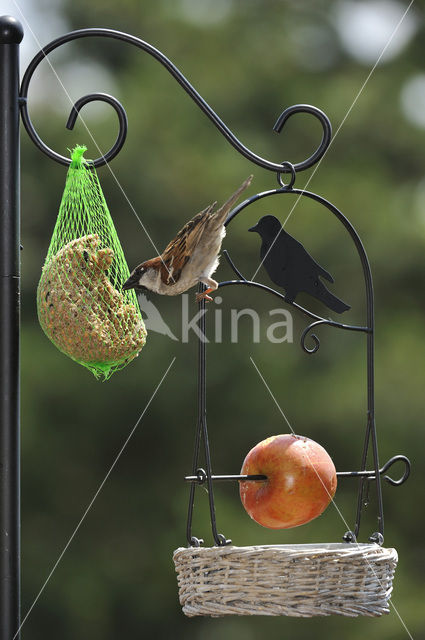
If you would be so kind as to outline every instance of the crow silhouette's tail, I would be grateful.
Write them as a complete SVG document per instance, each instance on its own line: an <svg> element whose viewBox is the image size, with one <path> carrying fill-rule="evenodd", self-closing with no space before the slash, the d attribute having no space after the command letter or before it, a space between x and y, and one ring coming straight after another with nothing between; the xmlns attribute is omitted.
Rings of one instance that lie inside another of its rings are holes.
<svg viewBox="0 0 425 640"><path fill-rule="evenodd" d="M342 313L350 309L350 306L345 303L340 299L331 293L322 282L318 279L318 285L314 287L314 291L308 292L324 304L329 308L337 313Z"/></svg>

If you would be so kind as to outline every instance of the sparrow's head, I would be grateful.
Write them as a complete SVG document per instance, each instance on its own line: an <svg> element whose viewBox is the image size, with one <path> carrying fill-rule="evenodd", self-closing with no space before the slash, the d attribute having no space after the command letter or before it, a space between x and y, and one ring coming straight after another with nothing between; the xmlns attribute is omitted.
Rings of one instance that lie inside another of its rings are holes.
<svg viewBox="0 0 425 640"><path fill-rule="evenodd" d="M254 226L248 229L248 231L253 232L257 232L261 237L266 238L275 238L280 232L282 228L280 221L275 217L271 215L266 215L261 218Z"/></svg>
<svg viewBox="0 0 425 640"><path fill-rule="evenodd" d="M122 286L122 290L127 291L125 290L135 289L138 291L147 291L148 289L145 285L145 281L147 280L147 276L146 276L148 269L143 263L133 270L126 282Z"/></svg>

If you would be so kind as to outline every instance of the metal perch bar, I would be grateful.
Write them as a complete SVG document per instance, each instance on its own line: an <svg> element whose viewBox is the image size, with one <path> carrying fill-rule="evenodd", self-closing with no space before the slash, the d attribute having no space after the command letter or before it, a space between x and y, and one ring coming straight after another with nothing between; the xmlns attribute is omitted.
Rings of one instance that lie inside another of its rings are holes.
<svg viewBox="0 0 425 640"><path fill-rule="evenodd" d="M394 486L400 486L407 480L410 474L410 462L407 457L401 455L397 455L388 460L379 471L379 474L383 476L386 482ZM226 481L250 481L255 482L264 481L268 479L267 475L261 474L252 474L250 475L212 475L210 480L219 482ZM363 477L371 480L375 480L375 470L364 470L362 471L354 471L338 472L335 474L339 477ZM208 479L208 474L204 469L200 468L196 470L196 475L185 476L185 481L200 485L205 484ZM389 476L385 475L389 468L399 461L403 462L405 466L404 474L397 480L395 480Z"/></svg>
<svg viewBox="0 0 425 640"><path fill-rule="evenodd" d="M241 280L232 280L220 282L219 287L242 285L259 288L277 297L289 305L295 308L305 315L315 320L315 322L307 327L302 335L301 343L302 343L307 333L317 324L328 324L328 325L347 330L360 331L367 333L371 331L370 327L364 326L348 325L346 324L323 318L303 307L295 302L288 301L285 296L285 295L266 285L246 279L237 267L231 258L227 250L223 250L223 254L234 272Z"/></svg>

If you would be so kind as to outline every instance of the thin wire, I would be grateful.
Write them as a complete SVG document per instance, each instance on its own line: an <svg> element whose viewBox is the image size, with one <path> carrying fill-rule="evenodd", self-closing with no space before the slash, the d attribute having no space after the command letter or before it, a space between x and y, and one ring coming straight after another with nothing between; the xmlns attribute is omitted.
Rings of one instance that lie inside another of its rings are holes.
<svg viewBox="0 0 425 640"><path fill-rule="evenodd" d="M172 274L162 258L161 254L131 202L114 172L110 166L109 162L105 162L109 171L118 187L149 240L170 276L172 279ZM55 69L49 58L46 56L44 58L50 67L57 80L73 107L74 102L67 90L59 75ZM21 9L15 0L12 0L20 13L36 43L41 49L43 48L41 44ZM101 150L98 144L85 121L80 112L79 117L83 125L95 146L100 154L103 155Z"/></svg>
<svg viewBox="0 0 425 640"><path fill-rule="evenodd" d="M366 86L396 34L398 30L413 4L415 0L411 0L407 8L404 12L398 23L394 29L372 68L366 78L342 120L328 146L326 150L316 165L306 184L296 199L285 220L282 226L283 229L293 213L296 207L320 166L339 133L357 102ZM280 234L281 229L278 234L277 234L253 275L251 280L254 280L268 255L274 245Z"/></svg>
<svg viewBox="0 0 425 640"><path fill-rule="evenodd" d="M69 539L52 568L41 588L28 610L19 627L12 639L15 640L39 599L73 540L109 477L145 414L174 363L177 357L174 357L156 387L148 402L128 436L94 495L87 507Z"/></svg>
<svg viewBox="0 0 425 640"><path fill-rule="evenodd" d="M294 436L297 435L270 388L261 372L251 356L250 359L259 376L289 428ZM307 452L307 457L310 464L328 495L339 516L347 529L350 529L341 511L337 505L333 497L329 492L317 470L310 457ZM413 640L413 636L411 634L404 621L393 602L389 599L389 604L394 610L410 639ZM365 558L368 565L378 582L383 586L377 575L372 564ZM353 544L356 544L359 551L362 551L359 544L356 539Z"/></svg>

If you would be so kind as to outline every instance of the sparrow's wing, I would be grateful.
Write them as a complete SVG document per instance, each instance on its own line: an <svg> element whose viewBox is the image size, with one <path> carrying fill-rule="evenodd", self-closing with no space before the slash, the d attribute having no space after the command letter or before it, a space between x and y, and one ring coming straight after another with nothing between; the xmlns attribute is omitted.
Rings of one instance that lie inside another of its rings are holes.
<svg viewBox="0 0 425 640"><path fill-rule="evenodd" d="M199 242L210 216L210 213L216 204L216 201L196 215L179 231L177 235L167 246L161 256L161 279L164 284L173 285L179 280L183 268L190 258Z"/></svg>
<svg viewBox="0 0 425 640"><path fill-rule="evenodd" d="M214 228L219 228L225 221L230 211L244 190L250 185L254 175L250 175L234 193L230 197L217 211L211 214L210 220Z"/></svg>

